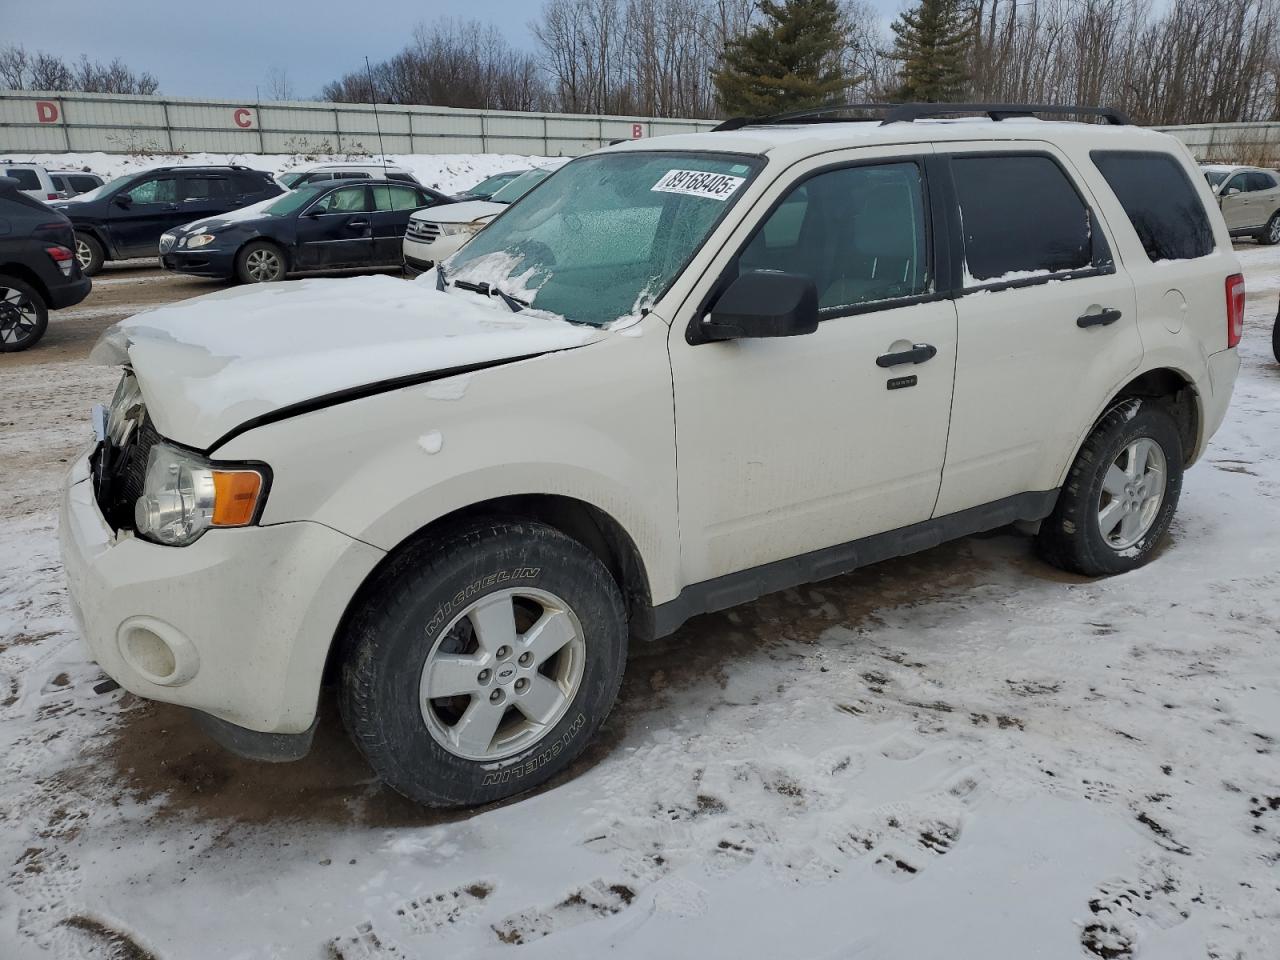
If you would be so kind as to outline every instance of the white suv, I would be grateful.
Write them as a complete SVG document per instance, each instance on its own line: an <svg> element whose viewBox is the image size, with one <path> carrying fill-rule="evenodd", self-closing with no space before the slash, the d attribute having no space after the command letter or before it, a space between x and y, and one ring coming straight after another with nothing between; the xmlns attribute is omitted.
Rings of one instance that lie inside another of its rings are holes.
<svg viewBox="0 0 1280 960"><path fill-rule="evenodd" d="M127 370L93 448L73 466L65 492L60 536L75 610L100 665L132 693L191 707L216 739L247 755L284 759L308 750L324 680L332 679L348 730L381 779L424 805L483 804L523 791L566 769L611 709L631 643L674 632L688 617L1017 520L1032 526L1045 559L1086 576L1124 573L1150 560L1169 527L1184 477L1224 418L1236 375L1245 291L1226 228L1191 157L1173 137L1127 125L1051 122L996 112L997 119L924 120L935 106L893 108L883 122L771 122L617 145L570 162L436 270L411 283L378 275L229 290L124 321L96 351Z"/></svg>
<svg viewBox="0 0 1280 960"><path fill-rule="evenodd" d="M18 181L18 191L32 198L44 202L60 199L61 194L44 167L35 164L0 161L0 176L12 178Z"/></svg>

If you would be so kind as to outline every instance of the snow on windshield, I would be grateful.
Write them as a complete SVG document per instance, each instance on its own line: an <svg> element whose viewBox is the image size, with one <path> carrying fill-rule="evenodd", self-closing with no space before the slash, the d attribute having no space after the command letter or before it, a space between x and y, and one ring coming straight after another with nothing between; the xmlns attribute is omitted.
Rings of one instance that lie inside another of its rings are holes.
<svg viewBox="0 0 1280 960"><path fill-rule="evenodd" d="M739 196L760 165L758 161L715 154L649 152L599 154L571 162L507 210L443 265L448 282L483 283L569 321L602 326L635 314L659 298Z"/></svg>

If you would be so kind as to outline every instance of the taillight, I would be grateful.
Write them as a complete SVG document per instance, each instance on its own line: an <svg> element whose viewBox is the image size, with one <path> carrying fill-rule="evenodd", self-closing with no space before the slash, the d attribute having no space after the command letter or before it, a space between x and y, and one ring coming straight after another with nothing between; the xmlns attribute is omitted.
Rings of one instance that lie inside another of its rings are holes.
<svg viewBox="0 0 1280 960"><path fill-rule="evenodd" d="M1225 285L1227 324L1227 347L1232 348L1237 346L1241 339L1243 332L1246 294L1244 277L1240 273L1226 277Z"/></svg>
<svg viewBox="0 0 1280 960"><path fill-rule="evenodd" d="M45 247L45 252L57 265L64 276L70 276L74 259L74 252L65 246L58 245Z"/></svg>
<svg viewBox="0 0 1280 960"><path fill-rule="evenodd" d="M53 192L51 193L47 193L47 200L55 200L60 199L59 193Z"/></svg>

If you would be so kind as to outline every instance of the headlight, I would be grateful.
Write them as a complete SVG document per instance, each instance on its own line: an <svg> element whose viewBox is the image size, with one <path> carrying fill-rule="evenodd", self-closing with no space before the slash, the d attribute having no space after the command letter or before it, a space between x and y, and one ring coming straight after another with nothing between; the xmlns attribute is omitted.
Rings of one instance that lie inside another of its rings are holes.
<svg viewBox="0 0 1280 960"><path fill-rule="evenodd" d="M472 222L468 223L440 223L439 225L442 235L446 236L467 235L473 235L478 232L484 224L481 222Z"/></svg>
<svg viewBox="0 0 1280 960"><path fill-rule="evenodd" d="M187 249L193 249L205 246L213 242L217 236L210 234L198 234L186 238L182 245Z"/></svg>
<svg viewBox="0 0 1280 960"><path fill-rule="evenodd" d="M126 372L120 380L108 409L107 430L107 439L114 448L121 448L141 419L144 410L142 396L136 377L130 372Z"/></svg>
<svg viewBox="0 0 1280 960"><path fill-rule="evenodd" d="M160 442L152 447L149 454L142 495L135 503L136 532L148 539L167 545L184 546L194 542L209 528L247 526L255 520L265 499L265 469L213 463L194 453Z"/></svg>

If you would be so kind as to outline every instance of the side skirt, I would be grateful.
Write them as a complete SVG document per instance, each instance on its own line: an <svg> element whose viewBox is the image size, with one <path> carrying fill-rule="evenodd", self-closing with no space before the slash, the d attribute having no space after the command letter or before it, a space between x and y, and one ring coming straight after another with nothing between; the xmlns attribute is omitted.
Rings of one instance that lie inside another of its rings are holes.
<svg viewBox="0 0 1280 960"><path fill-rule="evenodd" d="M677 598L654 607L655 637L670 635L691 617L740 605L764 595L800 585L828 579L867 565L927 549L947 541L1022 521L1040 521L1052 512L1060 491L1056 489L1042 492L1028 492L893 530L730 574L685 587Z"/></svg>

